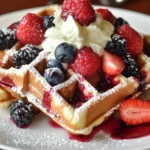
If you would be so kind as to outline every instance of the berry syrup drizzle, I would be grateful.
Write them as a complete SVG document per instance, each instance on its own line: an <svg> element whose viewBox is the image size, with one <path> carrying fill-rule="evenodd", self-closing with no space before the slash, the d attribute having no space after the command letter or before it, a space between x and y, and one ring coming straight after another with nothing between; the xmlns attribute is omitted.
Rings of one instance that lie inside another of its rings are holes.
<svg viewBox="0 0 150 150"><path fill-rule="evenodd" d="M131 126L124 123L119 116L120 115L115 115L101 125L97 127L94 128L91 134L87 135L88 136L82 135L75 135L69 134L69 139L74 140L76 140L82 142L90 142L98 132L102 131L110 135L111 138L117 140L130 139L137 138L150 135L150 123L143 124L134 126Z"/></svg>
<svg viewBox="0 0 150 150"><path fill-rule="evenodd" d="M11 79L7 76L6 76L1 79L3 80L0 80L0 85L2 85L6 87L11 88L15 86L15 85Z"/></svg>
<svg viewBox="0 0 150 150"><path fill-rule="evenodd" d="M43 105L49 109L51 109L51 94L49 93L53 92L53 91L52 87L49 91L45 91L44 94L42 102L43 102Z"/></svg>
<svg viewBox="0 0 150 150"><path fill-rule="evenodd" d="M143 124L139 125L131 126L124 123L121 119L118 114L118 112L116 112L112 117L102 124L94 128L92 132L88 135L74 135L70 133L68 133L68 134L70 140L74 140L82 142L88 142L92 141L95 135L101 131L105 132L105 133L109 134L112 139L119 140L130 139L137 138L150 135L150 123ZM62 127L58 125L54 122L51 119L49 122L49 125L55 128L60 128L64 129Z"/></svg>

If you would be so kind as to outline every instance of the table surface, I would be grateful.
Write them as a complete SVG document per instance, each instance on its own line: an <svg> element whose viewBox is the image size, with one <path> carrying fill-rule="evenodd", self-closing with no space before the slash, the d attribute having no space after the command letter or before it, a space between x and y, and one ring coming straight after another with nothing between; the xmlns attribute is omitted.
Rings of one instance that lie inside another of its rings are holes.
<svg viewBox="0 0 150 150"><path fill-rule="evenodd" d="M3 0L3 1L0 6L0 15L6 13L22 9L30 8L34 7L43 6L47 4L49 0ZM112 6L114 7L126 9L135 11L143 13L150 15L150 0L129 0L127 3L120 6ZM98 1L100 0L91 0L92 4L102 4ZM57 0L57 3L61 4L62 2L62 0Z"/></svg>

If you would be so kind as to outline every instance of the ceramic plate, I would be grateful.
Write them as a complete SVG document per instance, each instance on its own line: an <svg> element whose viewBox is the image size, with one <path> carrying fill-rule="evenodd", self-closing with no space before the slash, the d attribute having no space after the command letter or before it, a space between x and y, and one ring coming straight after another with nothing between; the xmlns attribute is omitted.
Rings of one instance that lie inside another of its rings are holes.
<svg viewBox="0 0 150 150"><path fill-rule="evenodd" d="M55 128L49 125L49 118L42 114L40 114L30 126L30 127L25 129L21 129L17 128L14 124L10 123L9 118L10 118L9 113L9 109L0 109L0 148L5 149L21 149L44 150L67 150L92 150L90 149L99 150L136 150L150 149L150 136L135 139L131 140L113 140L106 134L101 131L97 134L95 136L90 142L85 143L73 140L69 140L67 132L59 128ZM150 16L130 11L119 9L109 8L115 16L121 16L129 22L131 26L141 33L150 34ZM34 9L29 9L11 13L0 16L0 28L6 27L12 23L19 20L24 15L28 12L37 12L43 8L32 8Z"/></svg>

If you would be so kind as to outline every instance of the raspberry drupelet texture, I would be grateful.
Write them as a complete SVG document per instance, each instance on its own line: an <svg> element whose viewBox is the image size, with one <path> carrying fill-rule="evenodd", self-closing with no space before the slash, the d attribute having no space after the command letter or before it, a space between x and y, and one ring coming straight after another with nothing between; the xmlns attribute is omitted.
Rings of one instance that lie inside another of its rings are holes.
<svg viewBox="0 0 150 150"><path fill-rule="evenodd" d="M89 0L65 0L62 5L62 12L61 16L65 21L70 14L80 25L84 26L88 26L88 25L96 20L96 17L94 9L93 9L91 4L90 4Z"/></svg>
<svg viewBox="0 0 150 150"><path fill-rule="evenodd" d="M118 34L124 38L126 40L127 44L127 50L131 55L135 57L142 53L143 47L143 40L140 34L127 24L125 24L121 26L117 29L117 34Z"/></svg>
<svg viewBox="0 0 150 150"><path fill-rule="evenodd" d="M35 113L34 115L34 109L32 104L27 103L22 100L18 100L11 104L10 115L15 124L19 127L23 127L28 125L33 121Z"/></svg>
<svg viewBox="0 0 150 150"><path fill-rule="evenodd" d="M25 15L20 22L17 28L16 34L17 38L19 41L21 43L25 45L28 44L39 45L43 42L44 38L45 29L44 28L43 22L43 18L39 16L38 16L35 14L29 13Z"/></svg>
<svg viewBox="0 0 150 150"><path fill-rule="evenodd" d="M83 47L82 49L78 50L77 50L75 58L71 64L70 62L70 67L76 72L86 77L86 76L90 76L94 74L94 73L100 69L100 57L95 53L93 51L90 47Z"/></svg>

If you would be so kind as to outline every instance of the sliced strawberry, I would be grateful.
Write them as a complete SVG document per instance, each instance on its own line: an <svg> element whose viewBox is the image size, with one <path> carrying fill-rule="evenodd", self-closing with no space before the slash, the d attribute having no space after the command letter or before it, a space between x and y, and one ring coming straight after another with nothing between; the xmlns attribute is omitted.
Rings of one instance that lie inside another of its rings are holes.
<svg viewBox="0 0 150 150"><path fill-rule="evenodd" d="M66 20L69 15L73 16L73 17L77 22L83 26L88 26L88 25L96 20L96 17L95 12L91 5L89 0L64 0L63 4L62 5L62 13L61 15L64 20Z"/></svg>
<svg viewBox="0 0 150 150"><path fill-rule="evenodd" d="M105 73L109 75L117 75L119 74L124 70L125 66L123 60L122 61L121 57L118 56L110 53L109 52L105 52L102 59L102 68Z"/></svg>
<svg viewBox="0 0 150 150"><path fill-rule="evenodd" d="M128 51L132 56L136 56L140 54L141 54L141 53L143 49L143 40L139 33L134 30L133 28L126 24L123 25L117 29L117 34L121 35L126 41L127 43L127 47Z"/></svg>
<svg viewBox="0 0 150 150"><path fill-rule="evenodd" d="M108 21L114 25L115 23L116 18L113 16L113 14L107 9L99 8L95 10L101 15L101 16L104 20Z"/></svg>
<svg viewBox="0 0 150 150"><path fill-rule="evenodd" d="M44 39L44 34L45 32L43 24L43 18L38 16L35 14L27 13L29 14L26 14L20 22L17 28L17 32L16 33L17 37L20 42L21 43L25 45L26 44L40 45Z"/></svg>
<svg viewBox="0 0 150 150"><path fill-rule="evenodd" d="M121 118L123 121L130 125L136 125L144 123L146 123L150 122L150 102L148 101L141 100L137 99L128 99L121 103L119 110Z"/></svg>

